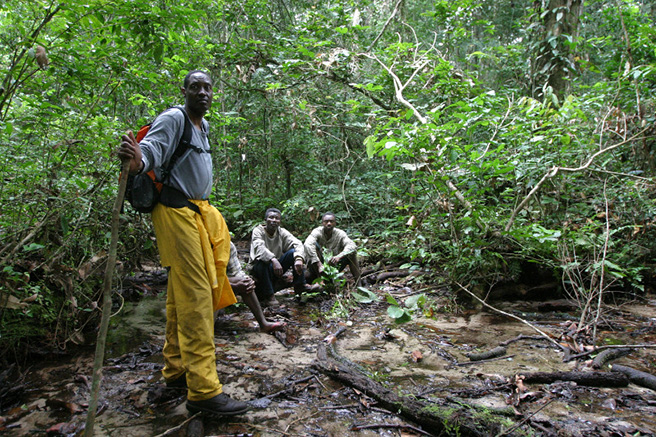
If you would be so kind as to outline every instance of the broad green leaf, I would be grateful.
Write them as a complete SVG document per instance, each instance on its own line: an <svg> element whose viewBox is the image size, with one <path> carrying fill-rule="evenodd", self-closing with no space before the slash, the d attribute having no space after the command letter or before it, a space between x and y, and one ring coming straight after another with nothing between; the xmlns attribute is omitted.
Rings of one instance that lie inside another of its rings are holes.
<svg viewBox="0 0 656 437"><path fill-rule="evenodd" d="M363 287L358 287L357 291L352 291L351 295L357 302L362 303L369 303L377 301L380 299L378 295L367 289Z"/></svg>
<svg viewBox="0 0 656 437"><path fill-rule="evenodd" d="M426 298L425 294L421 293L422 294L413 295L406 299L404 303L407 308L415 309L416 308L422 308L426 300Z"/></svg>
<svg viewBox="0 0 656 437"><path fill-rule="evenodd" d="M401 308L397 306L392 306L388 307L387 312L390 317L394 319L398 319L404 316L405 314L404 310Z"/></svg>
<svg viewBox="0 0 656 437"><path fill-rule="evenodd" d="M395 298L388 293L386 295L386 300L390 305L399 306L399 304Z"/></svg>

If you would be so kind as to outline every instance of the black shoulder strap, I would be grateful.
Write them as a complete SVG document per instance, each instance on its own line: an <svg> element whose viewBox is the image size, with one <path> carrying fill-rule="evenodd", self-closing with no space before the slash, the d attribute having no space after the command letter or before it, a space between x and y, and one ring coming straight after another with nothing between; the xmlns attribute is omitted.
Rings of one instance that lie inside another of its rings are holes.
<svg viewBox="0 0 656 437"><path fill-rule="evenodd" d="M164 171L164 175L167 176L173 168L178 159L189 149L191 145L192 132L193 126L192 128L191 122L186 112L183 107L177 106L173 106L183 113L185 121L184 122L184 128L182 136L179 143L174 152L170 160L168 165Z"/></svg>

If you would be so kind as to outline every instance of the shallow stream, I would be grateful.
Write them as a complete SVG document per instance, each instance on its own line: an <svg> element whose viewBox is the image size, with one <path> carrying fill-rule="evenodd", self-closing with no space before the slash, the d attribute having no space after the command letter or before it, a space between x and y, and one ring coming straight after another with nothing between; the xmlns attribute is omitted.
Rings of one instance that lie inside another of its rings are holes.
<svg viewBox="0 0 656 437"><path fill-rule="evenodd" d="M332 317L339 305L327 296L316 296L305 303L298 303L291 294L280 294L281 307L266 313L270 319L287 321L288 331L277 336L261 333L247 308L240 304L218 318L215 334L218 371L226 392L237 399L253 401L254 410L243 416L227 419L206 418L190 421L168 435L338 435L342 436L415 435L407 422L376 406L370 398L319 373L312 366L319 343L341 327L346 329L336 342L337 352L373 379L394 388L397 392L437 403L445 397L485 411L506 415L514 423L531 416L533 435L595 435L602 431L615 435L656 435L656 392L632 384L624 388L593 388L565 382L527 385L518 393L514 375L530 372L559 372L585 369L585 362L563 362L563 353L526 324L487 310L460 314L435 312L431 318L419 317L398 326L387 316L387 304L382 302L350 308L349 319ZM187 421L184 392L164 391L160 374L164 324L164 297L155 297L124 305L111 323L96 436L157 436ZM43 435L56 425L61 435L81 435L91 380L93 350L83 349L56 361L35 364L29 371L28 385L19 408L4 412L4 436ZM645 304L623 307L600 333L603 342L644 343L656 339L656 306L652 299ZM557 337L573 323L573 315L560 311L540 312L532 302L494 302L495 306L532 322L536 327ZM617 362L655 374L656 362L654 349L640 349ZM469 353L490 350L521 335L531 338L508 343L505 357L477 363L470 362ZM352 432L353 427L364 425L373 427Z"/></svg>

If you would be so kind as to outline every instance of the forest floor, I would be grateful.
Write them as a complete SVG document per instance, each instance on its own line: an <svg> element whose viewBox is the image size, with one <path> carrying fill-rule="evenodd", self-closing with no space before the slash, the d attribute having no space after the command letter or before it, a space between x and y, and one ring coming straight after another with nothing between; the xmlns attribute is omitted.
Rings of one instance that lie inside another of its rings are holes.
<svg viewBox="0 0 656 437"><path fill-rule="evenodd" d="M165 389L161 378L164 314L162 271L156 269L145 275L156 283L138 285L149 289L151 296L134 303L122 303L120 313L112 319L95 436L373 436L466 435L455 421L439 429L422 425L378 402L375 395L332 378L317 365L317 351L328 344L352 367L382 387L425 404L449 408L456 413L467 411L466 417L477 416L478 423L495 423L495 428L477 430L478 435L601 436L656 435L656 391L632 383L622 387L600 387L559 380L548 383L525 383L520 376L537 372L590 372L589 356L565 362L563 351L527 324L487 309L466 312L453 304L453 297L439 297L431 317L417 316L407 323L397 324L388 316L384 295L388 293L400 300L416 293L411 279L401 277L368 287L383 299L343 309L346 300L323 294L299 303L289 289L277 294L281 307L265 310L269 320L287 321L287 331L274 335L262 333L245 305L237 305L217 318L215 335L218 371L226 393L237 399L252 401L253 410L244 415L224 419L189 415L185 407L185 392ZM11 382L22 387L12 408L0 410L0 434L10 436L41 435L82 435L91 384L93 349L84 349L53 360L34 363ZM640 301L607 308L597 334L604 344L656 344L656 299L650 295ZM499 301L494 306L525 320L564 343L576 343L572 302L561 301ZM638 348L613 362L654 374L656 349ZM468 355L502 346L506 347L503 356L474 363ZM607 364L596 372L611 374Z"/></svg>

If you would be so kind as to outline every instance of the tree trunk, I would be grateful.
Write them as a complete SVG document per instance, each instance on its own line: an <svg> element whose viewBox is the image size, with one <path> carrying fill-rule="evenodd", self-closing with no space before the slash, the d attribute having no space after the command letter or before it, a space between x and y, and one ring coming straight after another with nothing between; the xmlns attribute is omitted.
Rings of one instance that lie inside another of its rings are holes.
<svg viewBox="0 0 656 437"><path fill-rule="evenodd" d="M536 8L539 17L541 17L543 29L537 49L537 53L533 62L532 87L534 96L545 98L549 93L548 88L560 101L565 96L569 89L569 84L575 69L571 47L578 36L579 19L582 8L582 0L542 0L540 6Z"/></svg>

